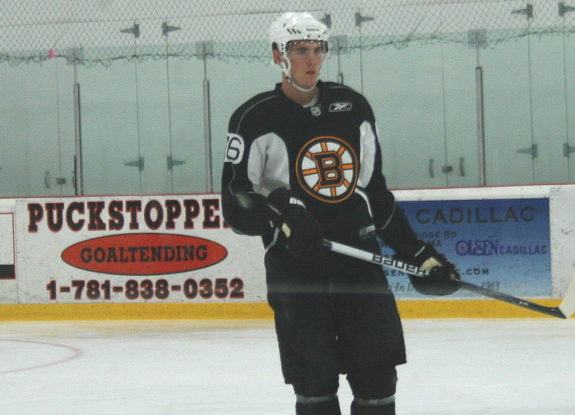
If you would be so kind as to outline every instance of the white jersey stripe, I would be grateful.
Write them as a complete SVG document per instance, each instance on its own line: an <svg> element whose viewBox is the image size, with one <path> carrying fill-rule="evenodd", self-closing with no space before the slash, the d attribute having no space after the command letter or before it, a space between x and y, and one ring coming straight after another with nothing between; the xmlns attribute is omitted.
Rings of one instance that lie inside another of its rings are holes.
<svg viewBox="0 0 575 415"><path fill-rule="evenodd" d="M371 125L368 121L364 121L360 127L360 141L361 145L360 150L360 170L358 184L361 187L365 188L369 183L374 171L374 163L376 152L376 148L377 142L376 137L372 129Z"/></svg>
<svg viewBox="0 0 575 415"><path fill-rule="evenodd" d="M248 177L252 183L255 191L266 196L278 187L282 187L289 188L289 155L284 141L281 137L274 133L269 133L255 139L250 148L247 169Z"/></svg>

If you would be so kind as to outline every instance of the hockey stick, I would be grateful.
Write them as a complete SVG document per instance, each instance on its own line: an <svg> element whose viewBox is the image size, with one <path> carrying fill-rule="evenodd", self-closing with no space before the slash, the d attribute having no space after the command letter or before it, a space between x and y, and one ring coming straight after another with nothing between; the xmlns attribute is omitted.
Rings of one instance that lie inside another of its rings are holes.
<svg viewBox="0 0 575 415"><path fill-rule="evenodd" d="M564 298L561 304L557 307L548 307L515 297L507 294L492 290L464 281L460 281L461 288L498 300L544 314L563 319L569 318L575 311L575 281L572 280L567 290ZM333 252L376 264L422 278L428 276L429 272L418 267L394 259L339 243L323 239L323 245Z"/></svg>

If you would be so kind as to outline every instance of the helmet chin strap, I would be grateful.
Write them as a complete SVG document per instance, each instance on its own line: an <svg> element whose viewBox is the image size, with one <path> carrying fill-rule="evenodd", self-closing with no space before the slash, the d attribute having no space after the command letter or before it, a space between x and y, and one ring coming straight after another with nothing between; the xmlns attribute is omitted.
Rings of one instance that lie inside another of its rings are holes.
<svg viewBox="0 0 575 415"><path fill-rule="evenodd" d="M312 91L315 87L317 85L315 85L310 88L304 88L297 84L291 75L291 64L290 60L286 57L283 57L282 61L278 64L280 68L280 69L285 76L289 84L293 86L296 89L301 92L308 92Z"/></svg>

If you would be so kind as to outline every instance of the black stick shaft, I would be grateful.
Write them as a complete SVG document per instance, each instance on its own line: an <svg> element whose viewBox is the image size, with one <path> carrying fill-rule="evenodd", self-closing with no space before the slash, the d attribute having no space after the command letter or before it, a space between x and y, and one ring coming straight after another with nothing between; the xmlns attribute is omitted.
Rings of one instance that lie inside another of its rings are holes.
<svg viewBox="0 0 575 415"><path fill-rule="evenodd" d="M328 240L324 240L324 246L336 253L356 258L364 261L373 263L416 276L420 278L425 278L428 274L428 272L416 266L407 264L384 256ZM558 307L549 307L538 304L522 299L497 291L486 288L464 281L460 281L461 288L491 298L531 310L536 312L563 319L567 318Z"/></svg>

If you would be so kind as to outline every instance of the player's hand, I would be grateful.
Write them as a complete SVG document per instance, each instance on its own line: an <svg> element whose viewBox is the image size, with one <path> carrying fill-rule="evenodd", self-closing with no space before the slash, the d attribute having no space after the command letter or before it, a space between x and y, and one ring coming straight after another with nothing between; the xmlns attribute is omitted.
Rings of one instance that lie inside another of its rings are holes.
<svg viewBox="0 0 575 415"><path fill-rule="evenodd" d="M322 240L323 237L320 225L316 219L310 215L303 202L292 194L289 190L281 188L273 191L268 197L268 205L270 213L270 219L275 227L280 229L286 239L286 249L294 257L305 260L311 260L319 251L323 247Z"/></svg>
<svg viewBox="0 0 575 415"><path fill-rule="evenodd" d="M424 278L409 275L412 284L416 291L426 295L435 295L439 296L452 294L460 288L460 277L454 265L450 262L431 245L422 241L413 254L406 257L397 258L405 262L419 267L424 270L429 271L429 275Z"/></svg>

